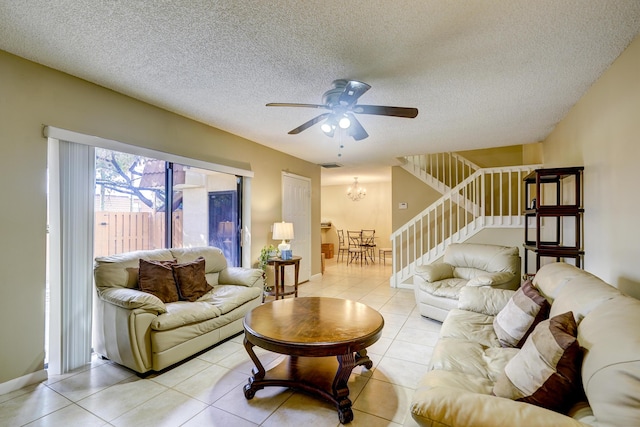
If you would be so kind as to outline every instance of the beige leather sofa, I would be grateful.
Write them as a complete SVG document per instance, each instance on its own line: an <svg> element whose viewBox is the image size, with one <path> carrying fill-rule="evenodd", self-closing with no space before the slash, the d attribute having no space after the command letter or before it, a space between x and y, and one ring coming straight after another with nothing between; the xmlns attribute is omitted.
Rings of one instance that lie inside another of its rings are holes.
<svg viewBox="0 0 640 427"><path fill-rule="evenodd" d="M533 284L551 304L550 317L571 311L577 323L577 341L582 350L582 361L578 360L582 386L578 380L578 390L584 389L584 394L565 415L531 404L492 395L494 383L508 362L521 350L500 347L492 327L493 319L510 297L511 291L475 288L463 289L459 308L452 310L443 323L439 340L434 349L429 371L421 381L414 395L411 409L413 418L422 426L482 426L486 427L507 426L627 426L640 426L640 301L626 295L589 273L565 263L554 263L543 266L534 277Z"/></svg>
<svg viewBox="0 0 640 427"><path fill-rule="evenodd" d="M247 312L261 303L264 280L262 270L227 266L227 262L221 250L213 247L183 249L164 249L132 252L95 259L94 276L97 293L94 321L94 349L96 353L140 373L162 370L243 330L242 320ZM179 263L191 262L199 257L205 258L205 275L207 283L214 288L194 302L180 301L165 304L156 296L137 289L139 260L175 260Z"/></svg>
<svg viewBox="0 0 640 427"><path fill-rule="evenodd" d="M521 261L518 248L485 244L459 243L449 245L446 249L442 260L431 264L417 267L413 280L416 301L421 315L440 321L444 320L450 310L457 307L460 291L466 286L489 286L502 289L517 289L520 284Z"/></svg>

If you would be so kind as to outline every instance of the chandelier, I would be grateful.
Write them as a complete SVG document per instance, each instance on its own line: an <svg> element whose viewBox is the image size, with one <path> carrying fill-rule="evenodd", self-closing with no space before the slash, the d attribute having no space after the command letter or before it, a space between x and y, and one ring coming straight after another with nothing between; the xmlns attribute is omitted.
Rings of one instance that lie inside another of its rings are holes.
<svg viewBox="0 0 640 427"><path fill-rule="evenodd" d="M353 201L358 201L365 197L366 195L366 189L362 187L358 184L358 178L354 176L354 182L347 190L347 197L348 197Z"/></svg>

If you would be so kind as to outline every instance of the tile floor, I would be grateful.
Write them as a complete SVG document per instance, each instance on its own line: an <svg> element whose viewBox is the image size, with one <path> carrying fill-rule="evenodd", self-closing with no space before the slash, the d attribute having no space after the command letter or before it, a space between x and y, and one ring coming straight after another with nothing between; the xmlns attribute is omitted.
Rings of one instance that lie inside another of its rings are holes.
<svg viewBox="0 0 640 427"><path fill-rule="evenodd" d="M338 414L333 405L313 396L283 388L269 387L258 391L252 401L245 400L242 388L246 383L253 366L242 345L241 334L167 371L141 379L131 371L108 361L96 359L89 365L68 374L48 377L48 381L0 396L0 426L188 426L315 426L339 426ZM440 329L440 323L421 317L417 312L413 291L389 288L390 267L378 264L363 266L337 263L335 258L326 261L326 272L321 278L300 285L300 296L323 296L345 298L360 301L381 312L385 320L383 335L367 352L375 364L370 371L360 367L354 368L349 385L354 415L351 426L416 426L409 412L409 404L417 383L425 371ZM281 356L256 347L256 351L266 367Z"/></svg>

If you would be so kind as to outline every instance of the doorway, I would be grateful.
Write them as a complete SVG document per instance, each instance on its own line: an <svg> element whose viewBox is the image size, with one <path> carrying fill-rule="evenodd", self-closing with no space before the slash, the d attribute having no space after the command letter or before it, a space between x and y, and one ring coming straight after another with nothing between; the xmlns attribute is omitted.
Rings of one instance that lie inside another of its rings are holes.
<svg viewBox="0 0 640 427"><path fill-rule="evenodd" d="M311 256L312 252L311 247L311 180L308 178L284 172L282 174L282 219L286 222L292 222L294 225L294 239L291 240L291 247L294 255L298 255L302 257L300 263L299 282L304 282L309 280L311 276Z"/></svg>

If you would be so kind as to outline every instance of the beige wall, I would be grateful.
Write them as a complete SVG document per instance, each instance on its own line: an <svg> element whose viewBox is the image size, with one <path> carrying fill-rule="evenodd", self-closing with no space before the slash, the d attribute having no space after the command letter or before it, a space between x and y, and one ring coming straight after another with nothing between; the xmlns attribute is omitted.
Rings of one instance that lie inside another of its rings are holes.
<svg viewBox="0 0 640 427"><path fill-rule="evenodd" d="M393 167L392 170L392 230L395 231L442 196L440 193L411 174L400 167ZM399 209L399 203L407 203L407 209Z"/></svg>
<svg viewBox="0 0 640 427"><path fill-rule="evenodd" d="M514 145L512 146L500 147L476 150L460 151L457 153L482 168L496 167L518 165L523 164L523 145Z"/></svg>
<svg viewBox="0 0 640 427"><path fill-rule="evenodd" d="M0 182L2 241L0 256L0 337L2 344L0 355L0 384L43 369L45 284L46 176L47 145L42 133L44 124L210 162L242 167L249 164L255 175L252 184L252 259L257 259L261 246L271 242L270 225L281 218L281 170L311 178L312 186L312 250L312 274L320 274L320 171L318 166L270 149L255 143L149 105L98 86L0 51L0 167L3 178Z"/></svg>
<svg viewBox="0 0 640 427"><path fill-rule="evenodd" d="M374 229L376 233L376 243L378 247L388 247L391 233L391 182L386 182L360 184L367 190L367 196L356 202L349 199L346 194L349 183L342 185L322 186L321 192L322 196L321 216L322 220L329 220L333 223L331 229L323 232L323 242L334 243L334 251L336 255L338 250L337 229L343 229L346 235L346 230Z"/></svg>
<svg viewBox="0 0 640 427"><path fill-rule="evenodd" d="M632 43L572 109L543 143L545 167L584 166L584 229L585 269L633 296L640 297L640 224L637 219L640 211L640 193L638 189L638 160L640 156L640 36Z"/></svg>

